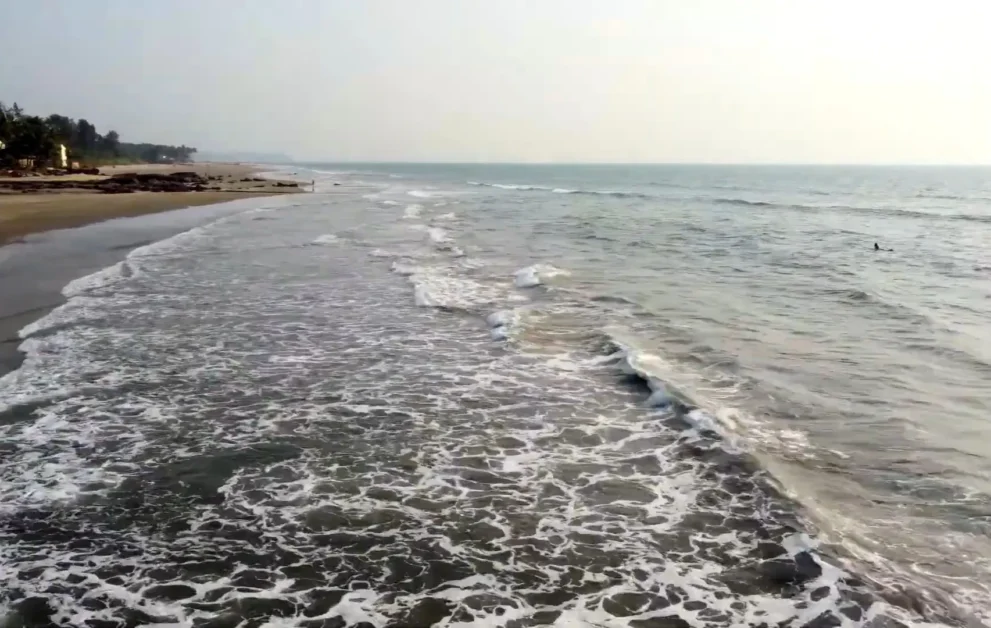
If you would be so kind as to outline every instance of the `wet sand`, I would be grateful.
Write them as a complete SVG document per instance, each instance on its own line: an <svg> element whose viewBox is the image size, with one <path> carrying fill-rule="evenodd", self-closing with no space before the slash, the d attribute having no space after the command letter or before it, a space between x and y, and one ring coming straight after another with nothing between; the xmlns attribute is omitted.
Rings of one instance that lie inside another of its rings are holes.
<svg viewBox="0 0 991 628"><path fill-rule="evenodd" d="M17 349L21 342L18 331L63 303L62 288L71 281L121 261L133 249L171 236L257 204L256 196L286 195L287 188L271 188L272 182L265 182L266 188L247 188L242 191L110 194L65 192L26 194L0 194L0 376L19 367L24 357ZM194 169L205 175L255 179L257 168L226 164L200 164ZM137 168L132 166L109 171L130 172L168 169L160 167ZM179 166L171 170L192 170L187 166ZM245 185L260 184L252 180Z"/></svg>
<svg viewBox="0 0 991 628"><path fill-rule="evenodd" d="M148 165L116 166L101 169L101 175L77 175L58 177L30 177L14 179L0 179L0 245L15 241L29 234L80 226L107 219L141 215L188 207L220 203L241 198L301 192L300 188L280 187L277 180L262 180L257 177L258 168L239 164L187 164L172 166ZM108 194L72 188L24 193L4 188L4 183L37 183L42 185L49 181L92 181L123 173L157 173L166 174L186 171L213 178L210 184L221 189L195 192L138 192L126 194Z"/></svg>

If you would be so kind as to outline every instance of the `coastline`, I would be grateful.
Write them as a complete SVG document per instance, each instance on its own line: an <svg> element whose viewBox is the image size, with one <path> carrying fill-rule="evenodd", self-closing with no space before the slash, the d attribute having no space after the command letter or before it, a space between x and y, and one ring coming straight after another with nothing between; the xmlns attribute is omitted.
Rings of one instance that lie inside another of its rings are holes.
<svg viewBox="0 0 991 628"><path fill-rule="evenodd" d="M298 187L274 187L278 180L255 181L262 168L230 164L199 164L194 166L147 166L110 168L109 172L147 172L194 171L209 176L223 176L253 179L245 184L259 187L218 191L186 192L138 192L127 194L103 194L84 191L46 192L23 194L0 193L0 293L4 298L0 300L0 377L19 368L25 356L17 349L21 345L20 330L65 302L61 289L73 280L120 262L134 249L175 235L246 208L257 198L287 196L302 192Z"/></svg>
<svg viewBox="0 0 991 628"><path fill-rule="evenodd" d="M256 176L262 169L255 166L236 164L204 163L202 164L113 166L100 169L101 175L76 175L47 177L0 178L0 246L14 242L29 235L53 230L77 227L108 219L137 216L195 206L210 205L247 197L257 197L301 192L294 182L265 179ZM71 186L75 181L82 185L111 180L113 176L128 173L170 175L178 172L192 172L201 177L209 179L209 187L201 191L139 191L122 194L109 194L90 189L70 187L46 189L49 185ZM24 192L11 187L31 186L41 188L36 191Z"/></svg>

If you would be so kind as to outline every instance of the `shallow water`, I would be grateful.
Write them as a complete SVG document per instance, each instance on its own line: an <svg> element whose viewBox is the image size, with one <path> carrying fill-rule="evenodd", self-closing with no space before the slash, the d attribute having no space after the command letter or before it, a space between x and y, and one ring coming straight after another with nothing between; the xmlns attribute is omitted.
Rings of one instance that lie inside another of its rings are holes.
<svg viewBox="0 0 991 628"><path fill-rule="evenodd" d="M67 304L23 331L26 364L1 380L0 603L74 626L123 618L170 625L431 625L706 625L978 625L989 620L988 457L988 290L991 189L987 170L375 165L361 168L313 165L318 193L280 200L134 251L124 262L66 286ZM874 240L895 251L874 253Z"/></svg>

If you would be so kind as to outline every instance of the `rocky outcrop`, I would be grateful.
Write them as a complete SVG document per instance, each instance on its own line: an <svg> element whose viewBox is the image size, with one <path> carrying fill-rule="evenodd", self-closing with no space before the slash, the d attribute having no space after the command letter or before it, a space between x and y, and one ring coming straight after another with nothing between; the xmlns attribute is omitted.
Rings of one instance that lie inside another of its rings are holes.
<svg viewBox="0 0 991 628"><path fill-rule="evenodd" d="M28 193L65 191L85 191L110 194L120 194L138 192L196 192L209 190L216 191L226 188L210 182L222 181L222 177L216 176L206 177L193 172L175 172L173 173L122 173L99 179L86 180L25 177L15 180L0 181L0 190ZM280 188L298 188L298 184L290 182L273 182L258 178L241 180L263 182L250 187L255 188L268 186ZM247 191L245 186L235 184L230 187L230 191Z"/></svg>

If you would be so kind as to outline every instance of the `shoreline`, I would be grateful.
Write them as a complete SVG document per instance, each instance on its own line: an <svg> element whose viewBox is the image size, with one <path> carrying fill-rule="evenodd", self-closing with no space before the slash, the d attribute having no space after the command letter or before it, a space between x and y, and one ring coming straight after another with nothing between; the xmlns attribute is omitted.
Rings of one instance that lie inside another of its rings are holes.
<svg viewBox="0 0 991 628"><path fill-rule="evenodd" d="M237 199L289 194L303 192L296 182L261 178L256 175L264 170L253 165L205 163L201 164L112 166L100 169L100 175L34 176L0 179L0 246L16 242L28 236L53 230L78 227L114 218L131 217L196 206L217 204ZM125 174L145 175L171 175L179 172L193 173L203 179L207 186L197 186L195 191L135 191L128 193L107 193L82 187L111 182Z"/></svg>
<svg viewBox="0 0 991 628"><path fill-rule="evenodd" d="M138 192L126 194L107 194L74 191L50 193L11 194L0 193L0 294L5 295L0 301L0 377L18 369L26 356L20 351L20 330L67 302L61 291L69 282L122 261L134 249L178 234L249 207L251 202L263 197L274 198L302 193L299 188L271 188L278 180L266 179L266 187L241 191L166 192ZM3 213L16 202L23 212L27 207L52 213L24 223L25 231L8 240L3 237L12 231ZM250 178L252 186L263 168L228 164L200 164L212 173L220 168L238 178ZM140 170L132 167L120 168L121 172L174 170L193 171L189 166L167 167L146 166Z"/></svg>

